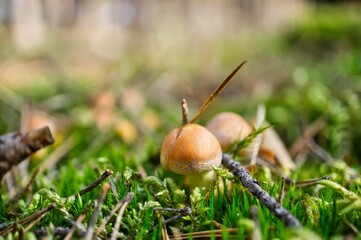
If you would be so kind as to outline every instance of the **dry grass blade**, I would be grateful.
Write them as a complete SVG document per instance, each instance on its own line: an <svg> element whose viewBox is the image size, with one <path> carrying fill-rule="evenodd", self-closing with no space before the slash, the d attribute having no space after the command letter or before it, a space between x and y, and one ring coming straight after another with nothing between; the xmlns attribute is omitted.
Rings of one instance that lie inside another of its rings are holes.
<svg viewBox="0 0 361 240"><path fill-rule="evenodd" d="M132 193L129 193L112 209L110 213L104 220L96 232L97 236L98 235L103 231L104 231L106 225L114 215L119 209L121 207L122 207L125 202L128 201L130 202L134 195L134 193L130 192Z"/></svg>
<svg viewBox="0 0 361 240"><path fill-rule="evenodd" d="M282 177L282 181L281 188L280 192L279 203L282 205L285 194L285 185L286 181L285 177Z"/></svg>
<svg viewBox="0 0 361 240"><path fill-rule="evenodd" d="M27 232L31 230L44 216L45 218L45 213L41 215L36 219L32 222L31 223L25 230L24 232L26 233Z"/></svg>
<svg viewBox="0 0 361 240"><path fill-rule="evenodd" d="M239 64L228 77L218 86L206 100L200 108L196 114L193 118L189 123L194 123L203 113L208 107L215 99L219 94L227 85L238 71L247 61L243 61L240 65Z"/></svg>
<svg viewBox="0 0 361 240"><path fill-rule="evenodd" d="M89 240L93 238L94 231L94 227L96 223L97 219L98 216L102 206L103 202L110 187L109 183L105 183L103 186L101 194L98 199L97 206L93 213L89 222L87 233L85 237L86 240Z"/></svg>
<svg viewBox="0 0 361 240"><path fill-rule="evenodd" d="M77 228L77 227L86 217L87 213L89 210L89 208L86 208L86 209L77 219L74 225L67 234L64 238L63 240L68 240L72 239L72 237L74 233Z"/></svg>
<svg viewBox="0 0 361 240"><path fill-rule="evenodd" d="M121 223L122 216L127 206L132 200L135 194L131 193L126 196L124 201L123 204L120 209L117 217L116 220L113 233L112 232L111 240L116 240L119 233L120 221Z"/></svg>

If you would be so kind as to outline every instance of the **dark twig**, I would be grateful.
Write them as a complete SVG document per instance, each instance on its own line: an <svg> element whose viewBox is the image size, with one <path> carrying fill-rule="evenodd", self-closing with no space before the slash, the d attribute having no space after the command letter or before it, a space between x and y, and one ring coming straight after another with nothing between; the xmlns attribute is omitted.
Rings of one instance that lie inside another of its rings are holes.
<svg viewBox="0 0 361 240"><path fill-rule="evenodd" d="M99 178L83 189L79 191L79 195L83 195L97 187L100 184L108 177L114 172L108 168L107 170L105 170L103 174ZM76 195L75 193L74 195Z"/></svg>
<svg viewBox="0 0 361 240"><path fill-rule="evenodd" d="M251 177L251 176L239 163L234 161L229 154L223 154L222 162L224 166L226 166L234 175L238 177L244 187L250 191L252 195L259 199L261 203L265 205L270 211L274 215L278 218L287 226L296 227L300 227L301 225L298 219L293 216L289 211L284 208L272 197L264 190L261 187L257 181Z"/></svg>
<svg viewBox="0 0 361 240"><path fill-rule="evenodd" d="M163 221L162 223L164 226L170 222L178 219L188 215L192 214L192 212L191 208L187 207L185 207L181 209L171 208L167 208L157 207L153 209L155 210L153 211L162 211L175 212L180 214L178 215L176 215L169 218ZM157 228L159 226L157 225L155 226L153 226L150 231L151 231Z"/></svg>
<svg viewBox="0 0 361 240"><path fill-rule="evenodd" d="M132 192L130 192L112 209L110 213L104 220L101 224L99 228L97 229L96 234L98 235L104 230L106 225L114 215L119 209L119 208L123 206L125 202L130 202L133 197L134 197L134 193Z"/></svg>
<svg viewBox="0 0 361 240"><path fill-rule="evenodd" d="M127 206L132 200L134 196L134 194L130 193L123 199L125 199L122 206L121 207L118 213L114 227L113 232L111 236L111 240L116 240L119 233L120 221L121 223L122 216Z"/></svg>
<svg viewBox="0 0 361 240"><path fill-rule="evenodd" d="M18 133L10 133L0 136L0 180L2 179L6 172L10 170L14 166L18 164L38 150L54 143L54 140L49 128L50 127L45 127L36 130L30 131L24 134Z"/></svg>
<svg viewBox="0 0 361 240"><path fill-rule="evenodd" d="M296 187L308 187L318 184L319 181L324 180L330 180L330 177L328 176L323 176L323 177L311 179L300 181L296 181L295 184Z"/></svg>
<svg viewBox="0 0 361 240"><path fill-rule="evenodd" d="M39 210L29 216L22 219L15 223L10 225L0 232L0 236L4 237L5 236L10 232L13 230L14 226L21 225L27 225L33 221L37 220L40 217L56 207L56 204L53 203L47 207L41 210Z"/></svg>
<svg viewBox="0 0 361 240"><path fill-rule="evenodd" d="M88 225L87 233L84 239L89 240L91 240L93 237L94 231L94 227L97 221L97 218L101 209L103 202L110 187L109 183L105 183L103 186L101 194L98 199L96 209L94 210Z"/></svg>

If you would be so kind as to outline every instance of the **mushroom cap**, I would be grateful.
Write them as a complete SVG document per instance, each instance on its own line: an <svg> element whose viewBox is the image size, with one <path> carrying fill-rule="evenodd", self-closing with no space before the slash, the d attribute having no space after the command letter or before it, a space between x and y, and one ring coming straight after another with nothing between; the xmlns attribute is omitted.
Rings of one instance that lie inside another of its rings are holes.
<svg viewBox="0 0 361 240"><path fill-rule="evenodd" d="M212 170L212 165L216 166L220 166L222 157L222 151L219 143L215 136L204 127L197 124L187 124L179 128L173 130L168 134L163 142L161 149L161 164L167 169L176 173L186 175L186 174L201 173L207 171Z"/></svg>
<svg viewBox="0 0 361 240"><path fill-rule="evenodd" d="M239 115L235 113L229 112L224 112L215 116L206 126L209 131L215 135L219 142L223 150L227 150L230 147L237 141L242 140L246 137L252 132L252 128L246 120Z"/></svg>

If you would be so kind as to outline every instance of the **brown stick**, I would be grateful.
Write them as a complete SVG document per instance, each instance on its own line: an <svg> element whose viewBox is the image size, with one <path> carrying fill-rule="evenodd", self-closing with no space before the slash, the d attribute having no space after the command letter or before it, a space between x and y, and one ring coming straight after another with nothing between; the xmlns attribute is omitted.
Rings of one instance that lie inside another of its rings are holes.
<svg viewBox="0 0 361 240"><path fill-rule="evenodd" d="M105 170L103 174L96 180L89 185L83 189L79 191L79 196L80 195L83 195L97 187L100 184L108 177L114 172L108 168L107 170ZM70 196L68 197L75 196L78 194L78 193L76 193Z"/></svg>
<svg viewBox="0 0 361 240"><path fill-rule="evenodd" d="M38 150L54 143L54 140L49 128L50 127L46 127L31 131L25 134L17 133L10 133L0 136L0 181L6 173L8 171L14 166L18 164Z"/></svg>
<svg viewBox="0 0 361 240"><path fill-rule="evenodd" d="M56 204L54 203L41 210L39 210L29 216L22 219L15 223L10 225L0 232L0 236L4 237L5 236L13 230L14 226L18 225L18 224L22 225L26 225L37 219L43 215L56 207Z"/></svg>
<svg viewBox="0 0 361 240"><path fill-rule="evenodd" d="M301 225L298 219L292 215L289 211L284 208L272 197L264 190L261 187L258 182L254 179L252 177L239 163L234 161L229 154L223 154L222 160L222 164L228 169L237 177L238 177L244 187L247 188L250 193L258 199L259 199L261 203L265 205L273 215L280 219L286 226L295 227L300 227Z"/></svg>

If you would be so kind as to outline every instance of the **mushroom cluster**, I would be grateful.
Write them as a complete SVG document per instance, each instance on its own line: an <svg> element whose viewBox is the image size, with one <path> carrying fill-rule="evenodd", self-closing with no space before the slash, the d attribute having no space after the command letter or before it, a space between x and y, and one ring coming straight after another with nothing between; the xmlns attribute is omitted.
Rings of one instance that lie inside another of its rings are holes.
<svg viewBox="0 0 361 240"><path fill-rule="evenodd" d="M188 122L188 108L185 100L182 101L183 119L183 126L172 130L166 137L162 143L160 157L161 165L167 169L175 173L185 175L187 176L189 184L193 187L195 186L206 187L212 183L215 176L212 166L220 166L222 158L222 142L220 145L220 139L205 127L194 123L201 115L210 104L225 87L240 68L244 65L246 61L244 61L221 83L202 105L198 112L192 120Z"/></svg>

